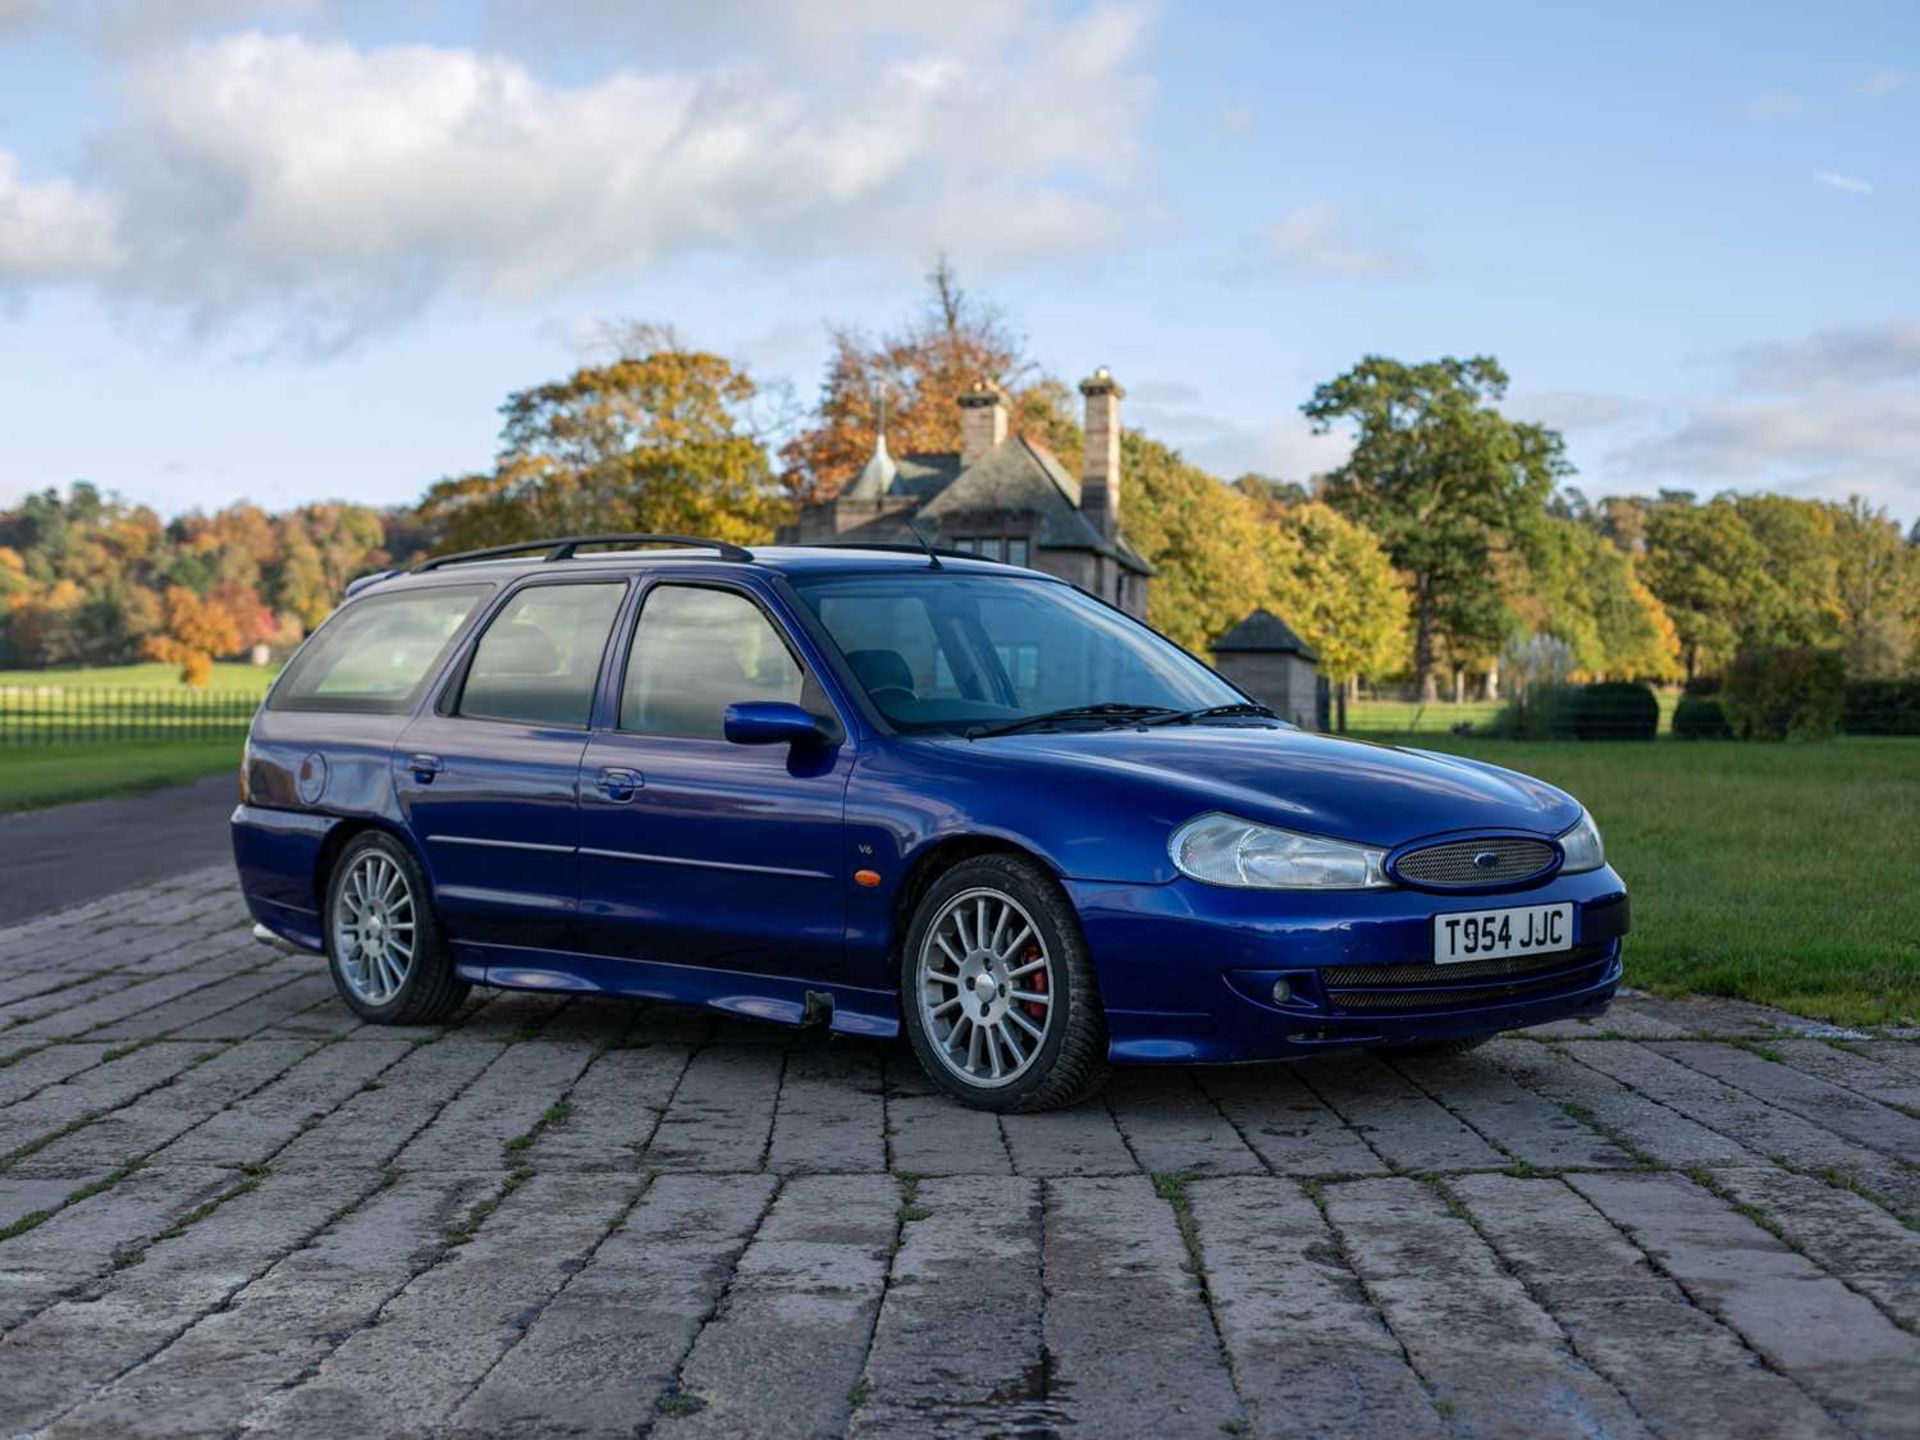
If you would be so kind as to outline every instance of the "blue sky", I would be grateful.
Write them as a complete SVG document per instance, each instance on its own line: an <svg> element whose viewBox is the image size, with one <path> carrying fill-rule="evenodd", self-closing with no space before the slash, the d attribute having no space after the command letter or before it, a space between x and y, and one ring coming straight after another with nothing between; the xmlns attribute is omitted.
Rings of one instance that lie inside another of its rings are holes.
<svg viewBox="0 0 1920 1440"><path fill-rule="evenodd" d="M1130 387L1127 417L1227 476L1250 468L1297 479L1340 460L1341 437L1312 437L1297 412L1313 385L1365 355L1497 354L1513 376L1512 410L1562 427L1588 492L1767 487L1839 499L1857 490L1909 522L1920 516L1920 10L1910 4L1830 5L1345 5L731 0L480 0L462 7L346 0L0 0L0 500L82 476L170 512L237 500L410 499L437 476L486 465L506 392L565 372L605 322L657 319L811 399L832 321L883 329L912 310L931 256L948 250L969 287L998 301L1040 362L1069 381L1105 363Z"/></svg>

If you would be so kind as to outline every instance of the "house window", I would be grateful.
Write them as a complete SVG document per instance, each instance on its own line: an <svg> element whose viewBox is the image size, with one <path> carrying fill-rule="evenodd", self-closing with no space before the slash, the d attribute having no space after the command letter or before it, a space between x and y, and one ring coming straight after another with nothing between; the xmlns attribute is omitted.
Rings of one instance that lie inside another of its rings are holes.
<svg viewBox="0 0 1920 1440"><path fill-rule="evenodd" d="M970 537L958 537L952 541L952 548L957 551L967 553L973 553L975 549L975 540Z"/></svg>
<svg viewBox="0 0 1920 1440"><path fill-rule="evenodd" d="M1006 543L1006 559L1008 563L1026 568L1030 563L1030 546L1027 538L1011 538Z"/></svg>
<svg viewBox="0 0 1920 1440"><path fill-rule="evenodd" d="M1121 571L1116 574L1115 587L1115 606L1125 610L1127 603L1127 585L1128 577L1125 571Z"/></svg>
<svg viewBox="0 0 1920 1440"><path fill-rule="evenodd" d="M983 558L997 561L1002 558L1003 544L999 536L981 538L978 543L978 552Z"/></svg>

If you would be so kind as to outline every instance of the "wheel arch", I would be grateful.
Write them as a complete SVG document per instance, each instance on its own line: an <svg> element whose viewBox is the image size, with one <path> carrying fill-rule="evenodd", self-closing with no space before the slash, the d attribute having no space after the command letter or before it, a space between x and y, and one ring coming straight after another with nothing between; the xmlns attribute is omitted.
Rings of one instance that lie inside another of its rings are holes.
<svg viewBox="0 0 1920 1440"><path fill-rule="evenodd" d="M888 956L897 962L921 899L943 873L958 863L988 855L1007 855L1031 861L1057 882L1062 878L1061 870L1040 853L1003 836L980 833L946 835L922 848L913 858L906 874L895 892L888 941Z"/></svg>
<svg viewBox="0 0 1920 1440"><path fill-rule="evenodd" d="M370 832L377 832L392 838L407 849L421 869L431 891L433 876L425 856L403 828L381 819L362 816L344 820L330 829L316 855L312 880L316 911L325 919L328 887L332 873L346 847L357 837Z"/></svg>

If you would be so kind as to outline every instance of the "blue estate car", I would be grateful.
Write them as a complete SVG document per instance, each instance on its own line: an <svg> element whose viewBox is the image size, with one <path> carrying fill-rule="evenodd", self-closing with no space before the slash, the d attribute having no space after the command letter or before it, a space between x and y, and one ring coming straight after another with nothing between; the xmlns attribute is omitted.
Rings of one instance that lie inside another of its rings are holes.
<svg viewBox="0 0 1920 1440"><path fill-rule="evenodd" d="M1462 758L1330 738L1291 727L1150 629L1056 578L957 555L882 548L744 548L676 537L595 537L450 556L363 581L286 668L252 724L232 830L238 867L259 938L326 954L344 1001L369 1022L419 1023L447 1016L474 985L657 998L873 1036L906 1034L931 1080L968 1103L1000 1111L1065 1106L1095 1091L1111 1063L1252 1061L1356 1047L1465 1048L1499 1030L1603 1010L1620 982L1629 901L1582 806L1546 783Z"/></svg>

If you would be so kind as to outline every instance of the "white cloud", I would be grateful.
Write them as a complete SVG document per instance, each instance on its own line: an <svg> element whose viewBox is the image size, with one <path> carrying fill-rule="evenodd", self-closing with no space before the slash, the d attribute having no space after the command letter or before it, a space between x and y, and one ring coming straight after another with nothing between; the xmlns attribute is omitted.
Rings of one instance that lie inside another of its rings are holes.
<svg viewBox="0 0 1920 1440"><path fill-rule="evenodd" d="M1894 320L1871 326L1832 329L1794 340L1765 342L1739 347L1728 356L1738 383L1744 387L1768 391L1809 391L1829 385L1859 385L1920 378L1920 320Z"/></svg>
<svg viewBox="0 0 1920 1440"><path fill-rule="evenodd" d="M17 158L0 150L0 287L93 278L112 270L121 259L113 204L104 196L83 190L62 178L34 184L21 179Z"/></svg>
<svg viewBox="0 0 1920 1440"><path fill-rule="evenodd" d="M1372 277L1403 274L1415 268L1412 257L1397 248L1368 243L1356 237L1342 208L1325 200L1306 203L1286 213L1266 228L1261 237L1268 256L1285 266L1319 274L1355 277Z"/></svg>
<svg viewBox="0 0 1920 1440"><path fill-rule="evenodd" d="M1723 356L1730 384L1726 392L1693 405L1672 428L1629 447L1617 457L1627 465L1705 489L1696 479L1748 489L1771 488L1836 500L1857 492L1904 515L1920 510L1920 321L1890 322L1741 347Z"/></svg>
<svg viewBox="0 0 1920 1440"><path fill-rule="evenodd" d="M1874 193L1874 188L1870 182L1859 177L1827 170L1813 172L1812 178L1818 183L1845 192L1867 195Z"/></svg>
<svg viewBox="0 0 1920 1440"><path fill-rule="evenodd" d="M1909 83L1911 76L1906 72L1884 68L1880 68L1869 74L1861 83L1860 90L1869 96L1879 96L1893 93L1903 88Z"/></svg>
<svg viewBox="0 0 1920 1440"><path fill-rule="evenodd" d="M723 252L796 256L871 251L920 258L941 247L974 264L1091 247L1119 233L1140 160L1139 126L1150 92L1137 67L1148 16L1137 6L1103 2L1062 21L1041 10L1003 44L912 49L860 71L734 63L661 70L622 69L576 86L548 85L515 57L419 45L373 50L253 32L149 54L128 68L123 122L97 148L103 193L42 189L66 205L118 206L126 250L111 280L116 293L182 314L203 329L245 318L292 319L302 339L325 346L401 317L443 288L523 300L581 281L635 274L679 254Z"/></svg>

